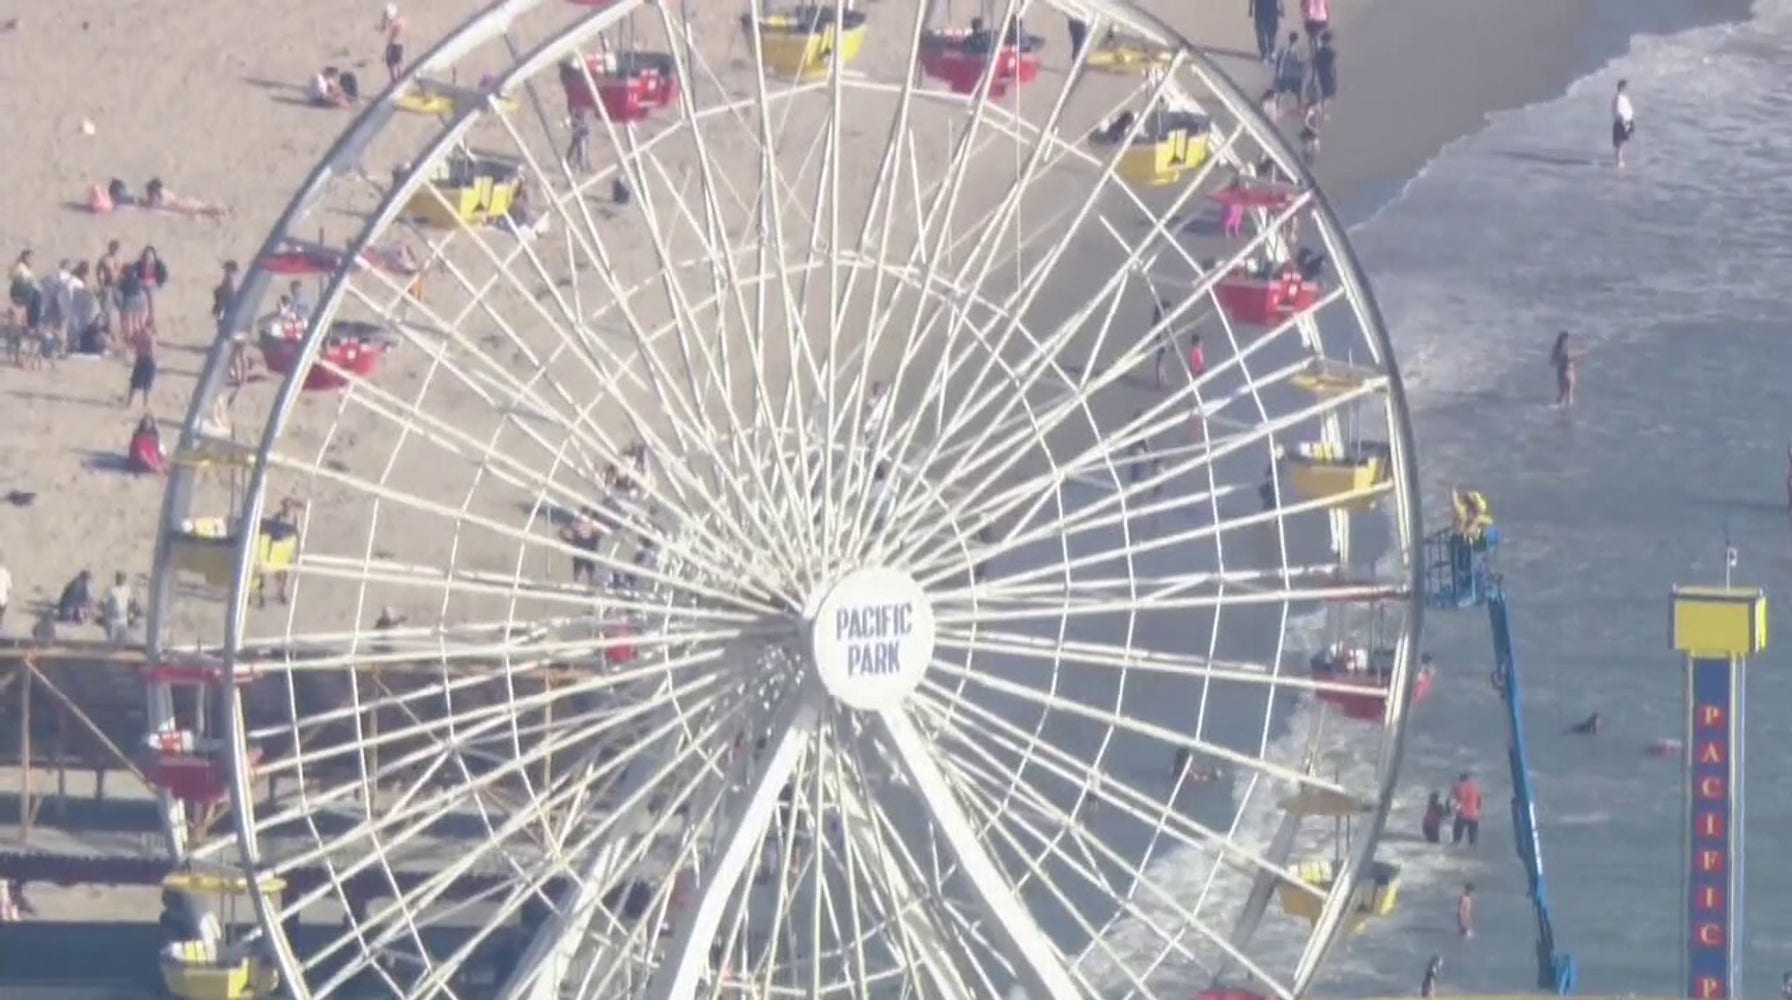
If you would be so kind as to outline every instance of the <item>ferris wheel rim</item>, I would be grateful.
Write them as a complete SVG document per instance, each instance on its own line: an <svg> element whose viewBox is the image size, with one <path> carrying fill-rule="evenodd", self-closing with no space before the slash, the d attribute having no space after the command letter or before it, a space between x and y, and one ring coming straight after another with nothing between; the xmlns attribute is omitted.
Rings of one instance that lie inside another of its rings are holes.
<svg viewBox="0 0 1792 1000"><path fill-rule="evenodd" d="M1389 375L1387 392L1395 399L1392 407L1397 419L1394 448L1409 452L1412 439L1410 421L1393 351L1356 259L1323 194L1299 160L1274 130L1263 126L1243 94L1232 87L1230 79L1214 65L1209 57L1190 46L1187 40L1155 22L1165 38L1173 39L1187 50L1190 57L1204 63L1204 75L1221 93L1221 99L1239 101L1238 107L1227 106L1258 143L1281 154L1283 168L1301 180L1315 203L1314 216L1333 238L1330 244L1341 251L1336 258L1341 282L1358 286L1347 291L1356 310L1373 315L1373 322L1365 325L1365 332L1379 340L1382 351L1381 363ZM243 510L246 522L259 518L266 498L266 459L295 403L306 366L301 363L287 376L259 446L260 456ZM392 111L371 106L358 117L342 140L305 185L263 248L270 251L287 241L287 232L301 217L314 190L330 183L334 157L354 144L349 141L364 127L377 131L384 121L369 125L377 119L391 120ZM405 185L389 192L378 211L370 215L343 256L345 262L353 262L378 234L388 228L405 200L422 184L422 167L417 168ZM232 608L230 631L235 633L242 609L247 605L251 542L247 538L239 543L236 573L228 602ZM480 111L470 107L458 111L454 123L444 128L429 145L429 153L418 161L423 164L435 163L478 118ZM1402 504L1409 539L1419 537L1413 529L1418 522L1418 497L1415 462L1395 460L1404 482L1395 492L1404 494L1406 502ZM340 301L343 286L354 267L347 263L331 277L329 289L318 308L318 315L329 316ZM1381 805L1373 821L1376 835L1385 822L1394 774L1390 772L1382 780ZM523 58L505 74L506 82L534 77L542 68ZM394 83L387 96L427 75L426 69L433 68L427 58ZM306 336L305 359L314 356L323 336L323 322L317 322ZM196 393L192 412L183 428L183 443L197 423L204 394ZM511 0L492 10L521 11L538 5L544 0ZM452 43L476 33L471 21L438 47L438 51L448 51ZM1402 727L1391 727L1396 746L1381 759L1397 768ZM239 656L239 637L229 636L223 653L232 663ZM239 772L234 775L242 802L252 801L244 782L247 776ZM556 39L541 48L566 51L579 43ZM1408 635L1417 637L1419 605L1416 596ZM1423 567L1413 563L1414 595ZM176 509L172 487L165 502L165 509ZM613 9L619 18L632 9L623 3ZM253 842L252 831L240 833L246 847ZM1404 700L1411 695L1407 687L1394 700ZM164 515L161 532L167 533L170 518ZM253 275L262 260L260 254L250 270ZM1372 845L1377 836L1371 835L1364 839ZM249 818L239 815L239 824L246 824ZM479 18L496 17L491 10ZM253 297L245 295L238 301L249 302ZM590 34L603 29L602 25L590 29ZM265 281L267 274L255 275Z"/></svg>

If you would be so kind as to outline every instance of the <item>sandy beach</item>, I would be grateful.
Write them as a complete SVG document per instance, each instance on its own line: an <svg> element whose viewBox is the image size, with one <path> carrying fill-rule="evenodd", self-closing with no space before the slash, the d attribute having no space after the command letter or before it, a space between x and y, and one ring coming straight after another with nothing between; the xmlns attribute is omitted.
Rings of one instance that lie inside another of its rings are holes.
<svg viewBox="0 0 1792 1000"><path fill-rule="evenodd" d="M153 244L171 267L170 287L157 299L161 371L148 411L171 430L182 419L210 334L210 293L224 261L250 257L306 172L346 124L348 113L313 108L303 100L302 86L319 65L351 67L372 85L380 82L378 5L358 0L330 0L285 12L209 3L155 12L89 0L75 0L52 11L26 11L15 31L0 35L9 82L0 95L16 143L39 154L14 161L0 222L0 247L34 250L40 276L63 259L92 261L116 238L127 255ZM1427 3L1417 0L1337 4L1343 91L1329 126L1319 174L1335 201L1408 174L1448 139L1477 125L1487 111L1545 93L1573 65L1576 34L1593 0L1488 11L1471 2ZM162 483L121 472L117 465L140 411L122 406L128 362L65 359L53 370L0 369L0 403L9 432L0 439L0 490L35 493L34 505L0 509L0 560L15 578L13 605L0 634L22 634L30 628L34 606L50 601L82 567L106 581L115 570L145 580ZM153 177L180 193L225 205L231 214L215 221L129 211L95 217L85 206L88 187L115 177L140 190ZM1250 47L1250 27L1242 12L1191 17L1176 4L1155 2L1156 14L1221 53ZM477 9L461 2L410 11L413 54ZM1437 39L1473 33L1480 51L1511 56L1461 61ZM1248 60L1222 59L1242 81L1262 72ZM239 44L239 39L278 40L278 44ZM1408 100L1422 85L1426 100Z"/></svg>
<svg viewBox="0 0 1792 1000"><path fill-rule="evenodd" d="M21 17L17 30L0 35L0 105L16 148L33 152L10 161L7 194L0 201L0 255L32 247L40 276L62 259L91 261L115 238L127 255L153 244L170 266L171 286L157 299L161 372L148 409L171 434L184 416L196 373L211 340L210 295L224 260L248 261L304 175L347 123L348 113L311 108L301 92L310 74L325 63L353 69L375 90L382 81L377 2L340 0L276 7L208 2L158 9L100 0L67 0L51 9L9 8L0 15ZM1335 0L1344 87L1327 130L1319 174L1334 202L1347 203L1407 177L1448 140L1477 127L1487 113L1557 91L1578 65L1578 33L1592 16L1595 0L1496 7L1465 0ZM63 361L44 371L0 370L0 490L36 494L29 506L0 506L0 560L16 583L1 635L19 636L75 572L87 568L103 581L116 571L146 579L163 481L119 471L125 443L142 410L122 405L129 363L112 359ZM179 193L228 206L229 216L214 221L126 211L97 217L86 209L87 189L116 176L138 189L158 177ZM1233 53L1251 45L1243 0L1191 16L1185 3L1152 0L1146 6L1206 46ZM476 9L469 0L408 8L413 56ZM46 918L89 919L112 896L85 890L40 898ZM1262 71L1251 59L1223 58L1249 91L1261 88ZM1060 28L1054 23L1052 60L1063 62ZM1463 38L1472 38L1477 59L1462 59ZM94 628L70 632L97 639Z"/></svg>

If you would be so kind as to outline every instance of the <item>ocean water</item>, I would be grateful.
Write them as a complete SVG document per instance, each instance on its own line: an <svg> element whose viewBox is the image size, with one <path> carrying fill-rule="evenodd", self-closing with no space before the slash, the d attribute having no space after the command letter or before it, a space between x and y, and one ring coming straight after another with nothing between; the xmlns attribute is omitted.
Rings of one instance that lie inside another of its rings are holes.
<svg viewBox="0 0 1792 1000"><path fill-rule="evenodd" d="M1787 448L1792 445L1792 293L1792 77L1792 0L1758 0L1750 21L1632 39L1626 53L1573 84L1562 97L1496 115L1482 131L1453 143L1397 196L1352 232L1393 333L1414 410L1428 510L1442 517L1452 483L1485 491L1506 533L1503 559L1521 665L1544 853L1559 942L1579 960L1582 993L1677 993L1682 930L1679 766L1644 755L1647 743L1681 731L1683 668L1666 645L1667 594L1671 584L1721 582L1725 538L1740 548L1739 582L1766 586L1772 602L1792 597L1792 523L1786 507ZM1447 672L1416 715L1386 855L1406 865L1401 913L1343 946L1315 991L1333 996L1412 995L1427 956L1442 955L1448 992L1525 991L1534 985L1534 926L1504 807L1508 792L1501 704L1487 681L1492 652L1484 616L1466 612L1428 616L1427 645ZM1745 996L1771 996L1792 962L1792 870L1777 863L1778 840L1792 818L1792 656L1781 646L1758 658L1749 674ZM1424 796L1466 769L1481 777L1490 804L1478 851L1450 850L1414 842ZM1627 171L1609 165L1609 102L1617 79L1629 79L1640 123ZM1549 349L1556 330L1568 330L1583 356L1577 407L1556 411ZM1477 884L1479 935L1465 942L1454 933L1454 900L1466 880ZM1606 726L1596 738L1565 735L1563 730L1597 709Z"/></svg>

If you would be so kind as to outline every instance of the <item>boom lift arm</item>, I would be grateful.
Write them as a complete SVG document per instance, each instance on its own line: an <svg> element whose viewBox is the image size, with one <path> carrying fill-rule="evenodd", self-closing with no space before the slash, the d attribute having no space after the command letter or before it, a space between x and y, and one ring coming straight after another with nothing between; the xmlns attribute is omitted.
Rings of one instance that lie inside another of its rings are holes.
<svg viewBox="0 0 1792 1000"><path fill-rule="evenodd" d="M1486 605L1496 662L1491 679L1506 708L1508 757L1512 788L1511 809L1517 852L1527 878L1529 896L1537 926L1536 955L1538 988L1563 996L1574 993L1577 978L1574 958L1558 948L1549 901L1525 744L1520 676L1513 646L1511 624L1502 579L1494 569L1493 558L1499 543L1498 529L1489 522L1470 535L1456 529L1441 531L1427 539L1427 597L1431 608L1458 610Z"/></svg>

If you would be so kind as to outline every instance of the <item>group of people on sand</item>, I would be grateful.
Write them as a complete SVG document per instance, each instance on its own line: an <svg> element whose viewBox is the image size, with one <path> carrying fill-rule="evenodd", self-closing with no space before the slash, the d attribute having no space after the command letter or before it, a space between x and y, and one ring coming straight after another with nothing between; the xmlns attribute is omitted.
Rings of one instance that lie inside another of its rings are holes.
<svg viewBox="0 0 1792 1000"><path fill-rule="evenodd" d="M598 505L582 507L574 513L560 533L560 540L575 550L571 563L573 582L595 587L605 585L599 576L599 551L608 536L628 530L627 508L641 501L650 472L650 452L645 444L637 442L624 449L622 465L607 464L600 475L602 498ZM642 537L638 542L630 570L613 566L607 577L608 586L619 589L631 588L639 583L637 571L652 569L658 554L657 544L652 538Z"/></svg>
<svg viewBox="0 0 1792 1000"><path fill-rule="evenodd" d="M121 571L115 573L112 586L103 594L97 593L97 583L91 570L82 569L64 585L55 604L40 617L33 630L33 637L42 643L56 641L58 627L66 625L82 626L99 625L110 642L121 644L129 642L131 632L142 616L142 606L127 574Z"/></svg>
<svg viewBox="0 0 1792 1000"><path fill-rule="evenodd" d="M129 361L127 386L119 404L127 408L139 403L147 410L158 373L156 299L171 278L169 268L154 246L146 246L133 258L125 258L120 241L112 240L94 261L61 259L53 271L39 276L35 254L29 247L18 254L9 276L8 309L4 326L8 357L13 364L30 371L55 366L60 359L117 357ZM125 450L125 467L133 473L160 474L166 467L156 418L145 412L132 432Z"/></svg>
<svg viewBox="0 0 1792 1000"><path fill-rule="evenodd" d="M1328 0L1298 0L1305 36L1299 31L1289 31L1284 42L1280 27L1285 13L1284 0L1249 0L1248 13L1253 23L1260 61L1270 70L1270 86L1259 99L1263 112L1274 121L1298 112L1301 123L1299 137L1304 158L1310 163L1317 161L1320 152L1323 123L1338 92L1338 68Z"/></svg>
<svg viewBox="0 0 1792 1000"><path fill-rule="evenodd" d="M18 253L9 275L8 313L5 326L8 361L22 368L53 367L58 360L70 356L100 357L122 353L134 358L126 405L140 391L146 397L154 382L155 298L169 280L169 270L154 246L145 246L134 259L124 259L119 241L112 240L94 262L63 258L52 271L39 275L35 252L28 248Z"/></svg>
<svg viewBox="0 0 1792 1000"><path fill-rule="evenodd" d="M194 197L177 194L159 178L151 178L140 195L133 191L126 181L114 177L104 185L94 185L89 194L89 209L96 214L107 214L119 209L134 208L196 218L220 219L230 215L230 209L223 205Z"/></svg>

